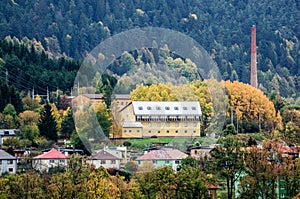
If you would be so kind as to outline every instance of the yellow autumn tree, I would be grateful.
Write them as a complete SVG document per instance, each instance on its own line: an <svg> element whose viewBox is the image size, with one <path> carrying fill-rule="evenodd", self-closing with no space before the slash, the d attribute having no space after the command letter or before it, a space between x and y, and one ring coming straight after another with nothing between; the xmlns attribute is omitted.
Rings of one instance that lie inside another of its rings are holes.
<svg viewBox="0 0 300 199"><path fill-rule="evenodd" d="M275 108L273 103L267 98L262 91L253 87L248 84L246 84L236 81L232 82L228 81L223 82L226 89L227 94L229 99L228 106L229 107L227 115L229 119L232 114L241 122L249 122L253 121L261 125L262 129L266 130L270 130L279 129L282 127L281 120L281 116L276 114Z"/></svg>

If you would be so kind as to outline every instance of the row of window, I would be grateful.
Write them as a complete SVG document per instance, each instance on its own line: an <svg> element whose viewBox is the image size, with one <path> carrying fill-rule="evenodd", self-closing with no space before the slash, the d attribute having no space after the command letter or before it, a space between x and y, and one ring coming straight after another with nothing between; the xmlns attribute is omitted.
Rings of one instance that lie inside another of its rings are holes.
<svg viewBox="0 0 300 199"><path fill-rule="evenodd" d="M156 106L155 109L159 111L163 109L161 106ZM167 110L171 110L170 106L165 106L164 109ZM148 110L152 110L153 107L149 106L147 106L146 109ZM181 110L189 110L189 108L185 106L181 108L183 109ZM143 110L144 107L140 106L139 105L138 110ZM180 109L180 108L176 106L174 107L173 107L176 111ZM194 107L191 107L191 110L196 110L196 107L192 106Z"/></svg>
<svg viewBox="0 0 300 199"><path fill-rule="evenodd" d="M188 127L189 125L189 123L188 122L184 122L183 125L183 127ZM148 127L153 127L151 126L155 125L155 123L148 123ZM165 123L166 128L167 127L170 127L171 125L171 123ZM157 127L161 127L162 125L159 121L157 124L156 122ZM175 127L179 127L180 125L180 123L176 122L175 125ZM195 121L193 124L193 127L197 127L197 123Z"/></svg>
<svg viewBox="0 0 300 199"><path fill-rule="evenodd" d="M50 163L54 163L56 161L54 159L50 159L49 162ZM65 160L64 159L60 159L59 162L61 163L65 163Z"/></svg>
<svg viewBox="0 0 300 199"><path fill-rule="evenodd" d="M186 116L185 117L179 116L170 116L168 115L163 117L159 116L153 116L155 117L149 116L136 116L136 121L201 121L201 117L197 116L191 116L193 117L189 116L190 117Z"/></svg>
<svg viewBox="0 0 300 199"><path fill-rule="evenodd" d="M133 133L133 130L128 130L128 133ZM185 133L189 133L189 131L187 130L182 131ZM160 134L162 132L159 130L158 129L157 134ZM176 134L180 132L179 130L175 130L175 132ZM140 130L136 130L136 133L140 133ZM151 134L153 132L150 130L147 132ZM166 130L166 133L170 133L170 130ZM193 130L193 133L197 133L197 131L195 130ZM124 130L124 133L127 133L127 130Z"/></svg>
<svg viewBox="0 0 300 199"><path fill-rule="evenodd" d="M108 161L110 161L110 165L111 164L116 164L116 160L105 160L101 160L101 164L105 164L109 163Z"/></svg>
<svg viewBox="0 0 300 199"><path fill-rule="evenodd" d="M13 164L13 160L7 160L7 164ZM0 165L2 165L2 161L4 160L0 160Z"/></svg>

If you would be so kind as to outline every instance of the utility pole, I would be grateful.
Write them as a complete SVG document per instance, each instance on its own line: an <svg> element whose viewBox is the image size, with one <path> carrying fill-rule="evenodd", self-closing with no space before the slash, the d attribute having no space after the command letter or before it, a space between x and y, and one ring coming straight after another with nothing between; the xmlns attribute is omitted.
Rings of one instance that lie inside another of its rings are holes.
<svg viewBox="0 0 300 199"><path fill-rule="evenodd" d="M251 73L250 80L251 86L255 87L256 88L258 87L257 72L257 60L256 43L256 27L253 25L251 29Z"/></svg>

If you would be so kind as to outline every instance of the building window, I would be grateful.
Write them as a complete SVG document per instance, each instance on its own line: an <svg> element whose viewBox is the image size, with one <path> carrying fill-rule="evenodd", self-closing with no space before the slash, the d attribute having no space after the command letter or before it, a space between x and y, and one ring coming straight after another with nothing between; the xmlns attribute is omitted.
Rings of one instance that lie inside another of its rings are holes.
<svg viewBox="0 0 300 199"><path fill-rule="evenodd" d="M188 110L188 108L187 107L183 107L183 110Z"/></svg>
<svg viewBox="0 0 300 199"><path fill-rule="evenodd" d="M106 160L101 160L101 164L106 164Z"/></svg>
<svg viewBox="0 0 300 199"><path fill-rule="evenodd" d="M13 172L13 168L9 168L8 170L9 172Z"/></svg>
<svg viewBox="0 0 300 199"><path fill-rule="evenodd" d="M124 105L123 101L122 103L121 101L121 105Z"/></svg>
<svg viewBox="0 0 300 199"><path fill-rule="evenodd" d="M128 132L126 131L128 130L124 130L124 133Z"/></svg>
<svg viewBox="0 0 300 199"><path fill-rule="evenodd" d="M137 130L137 133L141 132L139 131L141 130Z"/></svg>
<svg viewBox="0 0 300 199"><path fill-rule="evenodd" d="M152 125L153 124L149 122L148 125L148 127L151 127Z"/></svg>
<svg viewBox="0 0 300 199"><path fill-rule="evenodd" d="M165 163L168 164L169 164L169 160L166 160Z"/></svg>
<svg viewBox="0 0 300 199"><path fill-rule="evenodd" d="M188 123L186 121L184 124L184 127L188 127Z"/></svg>
<svg viewBox="0 0 300 199"><path fill-rule="evenodd" d="M178 133L178 130L176 130L175 133Z"/></svg>
<svg viewBox="0 0 300 199"><path fill-rule="evenodd" d="M166 124L166 127L170 127L170 123L168 121Z"/></svg>
<svg viewBox="0 0 300 199"><path fill-rule="evenodd" d="M179 123L177 121L175 124L176 127L179 127Z"/></svg>
<svg viewBox="0 0 300 199"><path fill-rule="evenodd" d="M116 164L116 160L111 160L111 164Z"/></svg>
<svg viewBox="0 0 300 199"><path fill-rule="evenodd" d="M49 163L54 163L54 161L55 160L51 159L50 158Z"/></svg>
<svg viewBox="0 0 300 199"><path fill-rule="evenodd" d="M160 130L158 130L157 132L159 135L160 131Z"/></svg>
<svg viewBox="0 0 300 199"><path fill-rule="evenodd" d="M175 164L179 164L179 160L175 160Z"/></svg>
<svg viewBox="0 0 300 199"><path fill-rule="evenodd" d="M157 127L161 127L161 123L159 121L157 124Z"/></svg>
<svg viewBox="0 0 300 199"><path fill-rule="evenodd" d="M169 133L169 130L167 130L166 133Z"/></svg>
<svg viewBox="0 0 300 199"><path fill-rule="evenodd" d="M139 106L141 107L138 107L138 110L143 110L143 107Z"/></svg>
<svg viewBox="0 0 300 199"><path fill-rule="evenodd" d="M195 110L196 110L196 107L193 107L190 109Z"/></svg>
<svg viewBox="0 0 300 199"><path fill-rule="evenodd" d="M156 109L157 110L161 110L161 107L157 106Z"/></svg>
<svg viewBox="0 0 300 199"><path fill-rule="evenodd" d="M153 109L149 106L148 105L147 110L151 110Z"/></svg>
<svg viewBox="0 0 300 199"><path fill-rule="evenodd" d="M179 110L179 108L178 107L174 107L174 110Z"/></svg>
<svg viewBox="0 0 300 199"><path fill-rule="evenodd" d="M149 130L148 133L151 133L151 130Z"/></svg>
<svg viewBox="0 0 300 199"><path fill-rule="evenodd" d="M0 160L0 165L2 165L2 160Z"/></svg>
<svg viewBox="0 0 300 199"><path fill-rule="evenodd" d="M7 160L7 164L13 164L13 160Z"/></svg>
<svg viewBox="0 0 300 199"><path fill-rule="evenodd" d="M166 105L165 110L170 110L170 108L171 107L167 106Z"/></svg>
<svg viewBox="0 0 300 199"><path fill-rule="evenodd" d="M196 133L196 130L194 130L193 133Z"/></svg>
<svg viewBox="0 0 300 199"><path fill-rule="evenodd" d="M157 164L157 160L153 160L153 164Z"/></svg>
<svg viewBox="0 0 300 199"><path fill-rule="evenodd" d="M66 161L62 159L61 161L60 159L60 163L64 163Z"/></svg>
<svg viewBox="0 0 300 199"><path fill-rule="evenodd" d="M131 131L133 130L129 130L129 133L133 132Z"/></svg>
<svg viewBox="0 0 300 199"><path fill-rule="evenodd" d="M186 130L183 132L188 133L188 131Z"/></svg>
<svg viewBox="0 0 300 199"><path fill-rule="evenodd" d="M194 127L197 127L197 123L195 121L193 124Z"/></svg>

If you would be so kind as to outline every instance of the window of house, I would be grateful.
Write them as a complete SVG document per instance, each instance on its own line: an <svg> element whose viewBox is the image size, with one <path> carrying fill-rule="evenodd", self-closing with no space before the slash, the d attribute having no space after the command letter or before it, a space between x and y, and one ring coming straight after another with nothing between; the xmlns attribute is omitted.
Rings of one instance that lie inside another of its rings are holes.
<svg viewBox="0 0 300 199"><path fill-rule="evenodd" d="M179 160L175 160L175 164L179 164Z"/></svg>
<svg viewBox="0 0 300 199"><path fill-rule="evenodd" d="M160 130L158 130L157 132L159 135L160 131Z"/></svg>
<svg viewBox="0 0 300 199"><path fill-rule="evenodd" d="M157 127L161 127L161 123L159 121L157 124Z"/></svg>
<svg viewBox="0 0 300 199"><path fill-rule="evenodd" d="M106 164L106 160L101 160L101 164Z"/></svg>
<svg viewBox="0 0 300 199"><path fill-rule="evenodd" d="M157 160L153 160L153 164L157 164Z"/></svg>
<svg viewBox="0 0 300 199"><path fill-rule="evenodd" d="M170 127L170 123L168 121L166 124L167 127Z"/></svg>
<svg viewBox="0 0 300 199"><path fill-rule="evenodd" d="M179 123L177 121L175 124L176 127L179 127Z"/></svg>
<svg viewBox="0 0 300 199"><path fill-rule="evenodd" d="M183 132L188 133L188 131L186 130Z"/></svg>
<svg viewBox="0 0 300 199"><path fill-rule="evenodd" d="M176 130L175 133L178 133L178 130Z"/></svg>
<svg viewBox="0 0 300 199"><path fill-rule="evenodd" d="M193 133L196 133L196 130L194 130Z"/></svg>
<svg viewBox="0 0 300 199"><path fill-rule="evenodd" d="M55 160L51 159L50 158L49 163L54 163L54 161Z"/></svg>
<svg viewBox="0 0 300 199"><path fill-rule="evenodd" d="M156 109L157 110L161 110L161 107L157 106Z"/></svg>
<svg viewBox="0 0 300 199"><path fill-rule="evenodd" d="M4 135L9 135L9 131L4 131Z"/></svg>
<svg viewBox="0 0 300 199"><path fill-rule="evenodd" d="M7 164L13 164L13 160L7 160Z"/></svg>
<svg viewBox="0 0 300 199"><path fill-rule="evenodd" d="M8 170L9 172L13 172L13 168L9 168Z"/></svg>
<svg viewBox="0 0 300 199"><path fill-rule="evenodd" d="M121 101L121 105L124 105L123 101L122 103Z"/></svg>
<svg viewBox="0 0 300 199"><path fill-rule="evenodd" d="M133 132L131 131L133 130L129 130L129 133Z"/></svg>
<svg viewBox="0 0 300 199"><path fill-rule="evenodd" d="M168 164L170 163L169 160L166 160L165 163Z"/></svg>
<svg viewBox="0 0 300 199"><path fill-rule="evenodd" d="M111 160L111 164L116 164L116 160Z"/></svg>
<svg viewBox="0 0 300 199"><path fill-rule="evenodd" d="M151 110L153 109L149 106L148 105L147 110Z"/></svg>
<svg viewBox="0 0 300 199"><path fill-rule="evenodd" d="M124 130L124 133L128 132L126 131L128 130Z"/></svg>
<svg viewBox="0 0 300 199"><path fill-rule="evenodd" d="M141 107L138 107L138 110L143 110L143 107L139 106Z"/></svg>
<svg viewBox="0 0 300 199"><path fill-rule="evenodd" d="M196 110L196 107L193 107L190 109L195 110Z"/></svg>
<svg viewBox="0 0 300 199"><path fill-rule="evenodd" d="M149 130L148 133L151 133L151 130Z"/></svg>
<svg viewBox="0 0 300 199"><path fill-rule="evenodd" d="M62 159L61 158L60 163L64 163L66 161Z"/></svg>
<svg viewBox="0 0 300 199"><path fill-rule="evenodd" d="M137 133L141 132L139 131L141 130L137 130Z"/></svg>
<svg viewBox="0 0 300 199"><path fill-rule="evenodd" d="M2 160L0 160L0 165L2 165Z"/></svg>
<svg viewBox="0 0 300 199"><path fill-rule="evenodd" d="M178 107L174 107L174 110L179 110L179 108Z"/></svg>
<svg viewBox="0 0 300 199"><path fill-rule="evenodd" d="M188 108L187 107L183 107L183 110L188 110Z"/></svg>
<svg viewBox="0 0 300 199"><path fill-rule="evenodd" d="M167 130L166 133L169 133L169 130Z"/></svg>
<svg viewBox="0 0 300 199"><path fill-rule="evenodd" d="M166 105L165 110L170 110L170 108L171 107L167 106Z"/></svg>
<svg viewBox="0 0 300 199"><path fill-rule="evenodd" d="M194 127L197 127L197 123L195 121L193 124Z"/></svg>
<svg viewBox="0 0 300 199"><path fill-rule="evenodd" d="M188 127L188 123L186 121L184 124L184 127Z"/></svg>

